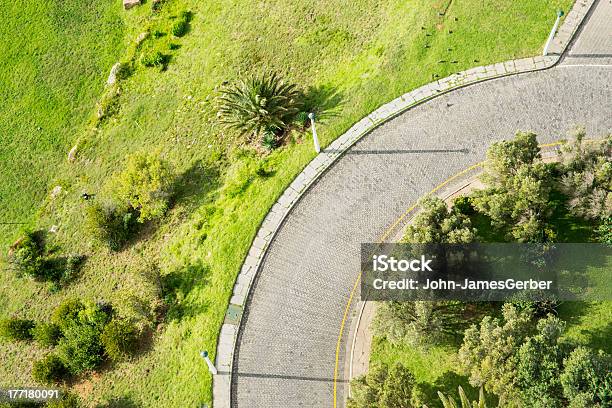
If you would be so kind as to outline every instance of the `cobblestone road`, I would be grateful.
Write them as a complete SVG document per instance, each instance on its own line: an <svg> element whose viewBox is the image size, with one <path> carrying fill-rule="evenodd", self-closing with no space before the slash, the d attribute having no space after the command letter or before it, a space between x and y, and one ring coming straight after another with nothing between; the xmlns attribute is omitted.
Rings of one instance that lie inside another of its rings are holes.
<svg viewBox="0 0 612 408"><path fill-rule="evenodd" d="M608 0L600 0L587 25L561 65L549 70L498 79L456 90L413 109L385 124L361 140L330 168L296 205L270 246L262 268L252 289L253 295L244 317L242 333L238 340L232 385L233 405L242 408L330 407L333 403L332 396L336 345L345 306L359 270L359 243L375 241L416 200L446 178L484 158L486 149L493 141L509 138L518 130L530 130L538 133L540 143L560 139L575 125L585 126L590 137L599 137L612 132L612 64L605 55L612 53L612 8ZM342 377L344 361L340 360L338 398L339 406L343 406L346 384Z"/></svg>

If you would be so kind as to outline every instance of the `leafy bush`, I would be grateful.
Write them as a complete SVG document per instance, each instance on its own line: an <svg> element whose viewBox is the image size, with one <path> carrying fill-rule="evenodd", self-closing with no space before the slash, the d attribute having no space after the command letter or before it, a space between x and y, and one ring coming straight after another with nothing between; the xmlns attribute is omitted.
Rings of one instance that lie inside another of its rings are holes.
<svg viewBox="0 0 612 408"><path fill-rule="evenodd" d="M144 52L140 57L140 62L143 66L148 67L163 67L167 64L168 60L168 56L164 54L158 50L148 52Z"/></svg>
<svg viewBox="0 0 612 408"><path fill-rule="evenodd" d="M612 217L608 217L597 227L596 231L596 235L599 242L608 244L612 245Z"/></svg>
<svg viewBox="0 0 612 408"><path fill-rule="evenodd" d="M67 368L61 358L51 353L41 360L36 361L33 366L32 376L38 382L44 384L50 384L62 382L68 377L69 373Z"/></svg>
<svg viewBox="0 0 612 408"><path fill-rule="evenodd" d="M31 331L34 339L41 345L47 347L55 346L58 342L62 334L59 326L53 323L38 323Z"/></svg>
<svg viewBox="0 0 612 408"><path fill-rule="evenodd" d="M470 197L466 196L458 196L453 201L453 209L459 213L467 216L471 216L476 212L471 202Z"/></svg>
<svg viewBox="0 0 612 408"><path fill-rule="evenodd" d="M176 37L181 37L185 35L187 33L188 29L188 23L185 19L182 19L178 20L172 25L171 30L172 35Z"/></svg>
<svg viewBox="0 0 612 408"><path fill-rule="evenodd" d="M589 219L598 219L602 220L612 216L612 192L609 188L612 184L612 135L604 141L599 143L583 143L585 135L582 130L566 144L562 148L563 175L560 185L561 189L569 198L568 205L571 212L577 216Z"/></svg>
<svg viewBox="0 0 612 408"><path fill-rule="evenodd" d="M529 313L536 318L544 318L550 314L556 315L559 302L555 296L541 291L520 291L513 295L508 301L519 311Z"/></svg>
<svg viewBox="0 0 612 408"><path fill-rule="evenodd" d="M126 205L118 205L114 203L94 203L86 208L86 225L92 236L101 242L107 245L111 250L118 251L128 240L136 225L137 212Z"/></svg>
<svg viewBox="0 0 612 408"><path fill-rule="evenodd" d="M404 343L417 346L434 344L448 336L455 335L462 327L462 319L463 305L458 302L439 302L418 301L414 302L384 302L377 311L372 327L376 335L386 337L391 344L399 344Z"/></svg>
<svg viewBox="0 0 612 408"><path fill-rule="evenodd" d="M172 196L175 178L175 174L169 163L162 159L158 153L138 153L128 157L125 169L114 177L113 184L113 190L116 197L119 201L126 204L139 214L138 220L142 222L160 217L165 214ZM125 232L125 226L131 221L131 215L126 224L125 218L123 223Z"/></svg>
<svg viewBox="0 0 612 408"><path fill-rule="evenodd" d="M46 408L77 408L81 407L81 400L77 395L69 393L65 393L60 399L55 400L51 400L46 404Z"/></svg>
<svg viewBox="0 0 612 408"><path fill-rule="evenodd" d="M252 75L223 87L217 101L218 113L221 123L227 127L238 131L250 138L258 138L266 129L276 129L285 130L293 122L301 107L303 96L296 85L287 83L275 73L265 73L261 75Z"/></svg>
<svg viewBox="0 0 612 408"><path fill-rule="evenodd" d="M612 405L612 358L601 350L597 353L584 347L577 347L564 361L564 370L560 377L560 381L563 388L564 394L572 404L570 406L596 407L600 406L603 407ZM579 400L582 404L578 404Z"/></svg>
<svg viewBox="0 0 612 408"><path fill-rule="evenodd" d="M54 311L52 315L52 323L56 325L62 329L66 327L70 324L76 321L80 312L85 309L85 305L78 299L74 298L70 298L63 301Z"/></svg>
<svg viewBox="0 0 612 408"><path fill-rule="evenodd" d="M73 279L78 273L82 265L86 258L85 256L77 254L72 254L67 257L63 274L61 280L66 281Z"/></svg>
<svg viewBox="0 0 612 408"><path fill-rule="evenodd" d="M389 369L384 365L370 367L367 375L358 377L351 381L351 388L352 394L347 403L348 408L417 408L417 405L413 403L413 395L415 388L415 380L413 374L405 367L399 363L397 363Z"/></svg>
<svg viewBox="0 0 612 408"><path fill-rule="evenodd" d="M34 327L34 321L26 319L7 318L0 321L0 337L3 337L9 340L17 341L26 340L32 340L32 334L31 332Z"/></svg>
<svg viewBox="0 0 612 408"><path fill-rule="evenodd" d="M278 141L276 135L273 131L266 131L263 136L261 142L262 146L268 150L273 150L277 147L278 143Z"/></svg>
<svg viewBox="0 0 612 408"><path fill-rule="evenodd" d="M62 330L64 336L60 341L58 345L58 350L59 354L72 374L79 374L85 371L94 369L100 366L103 361L103 349L100 340L100 328L95 325L89 324L71 324Z"/></svg>
<svg viewBox="0 0 612 408"><path fill-rule="evenodd" d="M421 210L416 216L408 227L406 233L404 240L410 243L416 244L435 243L468 243L473 242L477 232L472 228L470 219L466 216L454 209L450 211L444 201L436 197L427 197L420 202Z"/></svg>
<svg viewBox="0 0 612 408"><path fill-rule="evenodd" d="M19 272L34 277L38 277L44 274L45 266L45 244L43 235L41 231L26 231L23 237L11 248L9 260L16 266Z"/></svg>
<svg viewBox="0 0 612 408"><path fill-rule="evenodd" d="M60 327L62 336L58 344L58 353L72 374L78 374L84 371L97 368L103 362L103 350L100 337L105 325L111 320L112 309L104 304L93 304L85 305L80 300L70 299L63 302L53 313L52 321Z"/></svg>
<svg viewBox="0 0 612 408"><path fill-rule="evenodd" d="M114 361L119 361L134 352L137 346L138 338L138 332L135 326L126 321L115 319L106 325L101 335L101 339L106 355Z"/></svg>

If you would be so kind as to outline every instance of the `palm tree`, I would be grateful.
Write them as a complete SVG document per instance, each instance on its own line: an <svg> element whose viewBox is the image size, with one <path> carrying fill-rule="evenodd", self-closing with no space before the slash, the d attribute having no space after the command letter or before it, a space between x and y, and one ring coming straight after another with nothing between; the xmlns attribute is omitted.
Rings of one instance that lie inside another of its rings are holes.
<svg viewBox="0 0 612 408"><path fill-rule="evenodd" d="M228 85L223 88L218 99L218 114L220 121L228 127L236 130L249 137L258 137L265 132L279 133L287 129L298 113L302 104L302 93L295 84L287 83L275 73L270 72L259 75L252 75Z"/></svg>
<svg viewBox="0 0 612 408"><path fill-rule="evenodd" d="M458 387L459 393L461 406L458 405L452 397L446 397L442 392L438 391L438 395L442 403L444 408L487 408L483 388L480 388L479 397L479 401L474 401L470 402L462 387L460 386ZM425 405L423 408L427 408Z"/></svg>

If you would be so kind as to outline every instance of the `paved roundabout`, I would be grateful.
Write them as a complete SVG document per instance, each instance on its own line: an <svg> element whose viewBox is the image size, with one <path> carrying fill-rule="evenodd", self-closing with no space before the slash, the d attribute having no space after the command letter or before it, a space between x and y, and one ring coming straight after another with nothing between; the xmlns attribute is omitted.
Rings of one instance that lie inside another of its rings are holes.
<svg viewBox="0 0 612 408"><path fill-rule="evenodd" d="M377 128L354 145L318 179L294 206L270 244L251 289L238 335L232 370L232 406L270 408L343 406L348 386L344 373L347 336L345 311L359 272L359 243L377 241L413 203L445 179L483 159L487 148L493 141L511 138L517 130L530 130L538 134L541 144L563 138L568 130L577 125L584 126L590 138L612 133L612 24L599 24L612 21L612 4L607 0L599 0L560 64L551 69L495 79L455 90L416 107Z"/></svg>

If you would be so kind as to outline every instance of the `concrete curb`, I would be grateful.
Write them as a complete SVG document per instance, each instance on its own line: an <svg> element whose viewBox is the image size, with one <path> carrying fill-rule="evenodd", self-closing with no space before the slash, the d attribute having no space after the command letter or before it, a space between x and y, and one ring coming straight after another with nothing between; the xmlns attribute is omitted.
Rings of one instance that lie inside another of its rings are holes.
<svg viewBox="0 0 612 408"><path fill-rule="evenodd" d="M231 408L231 388L234 352L242 317L242 312L247 303L252 283L261 266L267 249L283 222L299 199L335 161L359 140L379 126L410 109L436 97L457 89L485 81L517 74L549 69L558 63L562 53L590 9L595 0L579 0L571 10L550 47L557 55L531 57L473 68L427 84L403 95L380 107L359 121L326 148L303 169L272 207L262 223L247 255L236 281L224 323L221 328L217 346L215 365L219 371L218 375L213 376L213 407L218 408Z"/></svg>

